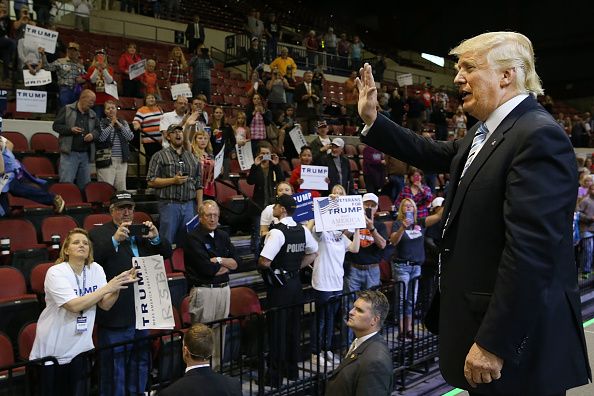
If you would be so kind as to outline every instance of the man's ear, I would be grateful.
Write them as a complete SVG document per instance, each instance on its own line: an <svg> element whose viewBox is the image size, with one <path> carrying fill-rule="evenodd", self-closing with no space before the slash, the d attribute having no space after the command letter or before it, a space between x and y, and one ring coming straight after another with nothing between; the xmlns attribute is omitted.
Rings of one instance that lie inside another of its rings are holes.
<svg viewBox="0 0 594 396"><path fill-rule="evenodd" d="M515 67L514 67L503 70L500 81L500 85L502 88L507 87L512 84L515 80L517 76L516 70Z"/></svg>

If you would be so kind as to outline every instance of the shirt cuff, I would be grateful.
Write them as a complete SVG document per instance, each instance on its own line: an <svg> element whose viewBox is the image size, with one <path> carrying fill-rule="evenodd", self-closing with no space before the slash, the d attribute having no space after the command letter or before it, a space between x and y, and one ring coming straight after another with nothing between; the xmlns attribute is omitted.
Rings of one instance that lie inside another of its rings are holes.
<svg viewBox="0 0 594 396"><path fill-rule="evenodd" d="M363 136L366 136L368 132L372 127L374 123L370 124L372 125L365 125L361 131L361 133L359 133Z"/></svg>
<svg viewBox="0 0 594 396"><path fill-rule="evenodd" d="M159 245L161 242L160 236L158 234L155 238L151 239L150 240L151 245Z"/></svg>
<svg viewBox="0 0 594 396"><path fill-rule="evenodd" d="M118 252L120 243L114 238L114 237L113 235L111 238L112 239L112 243L116 252Z"/></svg>

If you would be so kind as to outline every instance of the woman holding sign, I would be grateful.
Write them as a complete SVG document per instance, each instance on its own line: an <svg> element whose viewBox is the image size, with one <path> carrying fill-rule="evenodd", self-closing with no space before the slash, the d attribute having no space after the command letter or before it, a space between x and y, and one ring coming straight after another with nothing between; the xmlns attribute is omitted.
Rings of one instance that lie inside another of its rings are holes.
<svg viewBox="0 0 594 396"><path fill-rule="evenodd" d="M289 180L294 190L298 192L308 191L312 192L312 196L313 198L322 196L318 190L305 190L301 188L301 184L305 181L301 177L301 167L304 165L312 165L313 161L312 149L308 146L303 146L300 153L299 157L300 163L294 167Z"/></svg>
<svg viewBox="0 0 594 396"><path fill-rule="evenodd" d="M196 157L202 169L201 170L203 190L204 199L214 199L216 194L215 189L214 176L215 160L212 154L212 147L209 134L203 129L199 129L195 133L192 139L191 146L191 151Z"/></svg>
<svg viewBox="0 0 594 396"><path fill-rule="evenodd" d="M113 76L114 72L111 66L109 65L107 55L104 49L101 49L96 51L93 61L87 72L85 79L88 80L91 86L90 88L96 95L95 104L93 108L96 114L96 118L100 119L104 117L104 103L110 99L117 99L109 93L110 89L116 91L114 92L117 96L117 86L114 82Z"/></svg>
<svg viewBox="0 0 594 396"><path fill-rule="evenodd" d="M318 243L318 253L313 264L312 285L316 306L316 320L312 322L313 327L311 331L312 337L311 347L312 357L312 365L318 366L320 371L331 370L339 364L337 355L336 358L332 351L332 340L334 329L334 319L340 306L340 297L343 293L344 263L345 255L347 251L355 254L359 252L360 244L359 230L357 228L351 239L345 235L347 230L313 232L315 223L311 220L308 225ZM347 194L342 185L335 185L331 191L330 199L336 199Z"/></svg>
<svg viewBox="0 0 594 396"><path fill-rule="evenodd" d="M29 359L36 359L48 356L56 357L59 363L57 367L49 366L55 371L47 376L54 382L51 387L56 395L86 395L90 389L86 389L88 371L88 358L82 354L94 348L92 336L97 305L105 310L109 310L118 299L120 290L127 288L126 285L137 281L135 269L126 270L107 282L103 268L93 260L93 249L86 230L79 228L75 228L70 231L63 244L56 264L48 270L45 281L46 307L38 319L35 339Z"/></svg>
<svg viewBox="0 0 594 396"><path fill-rule="evenodd" d="M443 207L437 208L435 214L422 218L418 217L417 206L412 198L403 198L400 204L396 220L393 224L390 240L391 244L397 247L392 258L392 273L397 282L401 283L403 296L400 300L400 310L404 315L404 320L400 322L400 328L399 339L414 339L412 328L412 314L418 288L418 279L421 274L421 266L425 260L425 229L441 221Z"/></svg>

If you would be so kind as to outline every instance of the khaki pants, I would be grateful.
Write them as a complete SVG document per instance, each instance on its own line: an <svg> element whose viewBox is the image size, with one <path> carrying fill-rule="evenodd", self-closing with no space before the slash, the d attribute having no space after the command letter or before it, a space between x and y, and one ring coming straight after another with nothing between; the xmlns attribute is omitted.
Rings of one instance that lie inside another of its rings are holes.
<svg viewBox="0 0 594 396"><path fill-rule="evenodd" d="M122 158L112 157L112 163L109 167L105 168L97 169L97 180L99 181L106 182L114 186L117 192L118 191L126 190L126 180L128 164L127 162L122 162Z"/></svg>
<svg viewBox="0 0 594 396"><path fill-rule="evenodd" d="M206 323L220 319L228 318L230 307L230 288L227 286L222 288L194 287L190 290L189 309L192 323ZM218 370L224 357L224 346L226 326L221 326L217 325L213 326L214 336L214 348L212 360L212 365L214 371Z"/></svg>

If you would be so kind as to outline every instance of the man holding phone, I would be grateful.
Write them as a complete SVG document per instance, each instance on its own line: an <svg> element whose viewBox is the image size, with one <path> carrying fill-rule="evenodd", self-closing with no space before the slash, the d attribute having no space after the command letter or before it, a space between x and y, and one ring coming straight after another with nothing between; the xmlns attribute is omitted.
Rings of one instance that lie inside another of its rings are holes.
<svg viewBox="0 0 594 396"><path fill-rule="evenodd" d="M133 224L135 204L129 191L117 191L111 198L110 212L112 221L91 230L89 234L93 244L95 261L103 267L108 281L132 266L132 257L142 257L154 255L161 255L166 258L171 256L172 251L170 242L160 236L157 228L150 220L140 224ZM150 349L148 343L134 343L114 349L109 349L100 354L101 373L100 386L100 395L117 396L127 394L142 394L146 386L150 365ZM148 330L135 330L134 296L133 287L120 291L119 298L109 312L98 309L96 321L98 325L99 347L129 341L148 336Z"/></svg>

